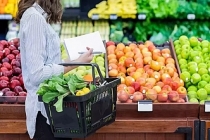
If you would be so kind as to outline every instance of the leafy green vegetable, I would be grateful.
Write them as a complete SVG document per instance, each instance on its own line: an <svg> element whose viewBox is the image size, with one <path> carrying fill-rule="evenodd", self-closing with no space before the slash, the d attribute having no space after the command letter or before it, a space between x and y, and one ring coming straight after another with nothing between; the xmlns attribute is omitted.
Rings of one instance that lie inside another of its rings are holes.
<svg viewBox="0 0 210 140"><path fill-rule="evenodd" d="M58 100L54 105L56 109L57 112L62 112L63 110L63 98L70 94L75 96L75 92L84 88L85 87L87 87L87 83L84 81L82 77L76 74L71 74L67 76L64 77L63 74L58 75L60 76L53 76L49 79L40 84L39 89L37 92L37 94L42 96L42 98L43 102L48 103L49 103L57 98L58 98ZM94 90L96 87L90 84L90 89Z"/></svg>

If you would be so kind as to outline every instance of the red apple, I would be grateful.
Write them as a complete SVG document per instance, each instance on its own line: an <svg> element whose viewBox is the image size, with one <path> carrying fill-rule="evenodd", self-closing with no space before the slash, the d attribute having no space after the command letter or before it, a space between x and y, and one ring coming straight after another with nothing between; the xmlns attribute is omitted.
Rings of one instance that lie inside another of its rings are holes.
<svg viewBox="0 0 210 140"><path fill-rule="evenodd" d="M109 45L114 45L116 44L112 41L108 41L107 43L106 41L106 47L111 46Z"/></svg>
<svg viewBox="0 0 210 140"><path fill-rule="evenodd" d="M159 82L156 83L156 85L161 87L161 89L164 85L164 83L159 81Z"/></svg>
<svg viewBox="0 0 210 140"><path fill-rule="evenodd" d="M140 92L136 92L133 94L133 99L131 100L135 103L139 101L139 100L143 100L143 94Z"/></svg>
<svg viewBox="0 0 210 140"><path fill-rule="evenodd" d="M125 87L125 91L129 94L133 94L135 91L135 89L133 87L129 86L126 88Z"/></svg>
<svg viewBox="0 0 210 140"><path fill-rule="evenodd" d="M185 100L181 98L176 102L179 103L185 103Z"/></svg>
<svg viewBox="0 0 210 140"><path fill-rule="evenodd" d="M179 93L176 91L170 91L168 94L169 100L173 102L177 102L179 99Z"/></svg>
<svg viewBox="0 0 210 140"><path fill-rule="evenodd" d="M168 85L164 85L162 88L162 90L172 91L172 88Z"/></svg>
<svg viewBox="0 0 210 140"><path fill-rule="evenodd" d="M139 91L140 89L140 83L138 82L134 82L130 85L136 90L134 91Z"/></svg>
<svg viewBox="0 0 210 140"><path fill-rule="evenodd" d="M120 102L125 102L129 99L129 95L123 90L119 91L117 94L119 95L117 96Z"/></svg>
<svg viewBox="0 0 210 140"><path fill-rule="evenodd" d="M171 85L169 84L173 81L172 78L167 77L167 78L163 80L163 83L166 85Z"/></svg>
<svg viewBox="0 0 210 140"><path fill-rule="evenodd" d="M163 92L157 95L157 100L160 102L166 102L168 99L168 94L165 92Z"/></svg>
<svg viewBox="0 0 210 140"><path fill-rule="evenodd" d="M173 81L170 83L170 87L173 88L171 89L176 91L177 90L179 86L178 82Z"/></svg>
<svg viewBox="0 0 210 140"><path fill-rule="evenodd" d="M148 88L143 86L141 86L140 91L141 93L145 94L147 92Z"/></svg>

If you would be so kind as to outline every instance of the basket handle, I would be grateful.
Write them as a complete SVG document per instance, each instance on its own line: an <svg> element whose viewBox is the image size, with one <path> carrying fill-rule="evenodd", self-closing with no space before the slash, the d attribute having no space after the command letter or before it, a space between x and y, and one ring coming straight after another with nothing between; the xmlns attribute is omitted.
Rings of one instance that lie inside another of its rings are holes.
<svg viewBox="0 0 210 140"><path fill-rule="evenodd" d="M91 66L92 67L92 71L93 81L94 85L96 85L95 75L95 71L94 66L97 70L100 78L101 83L104 83L105 80L104 79L101 72L99 67L98 64L94 63L84 63L75 62L71 63L61 63L58 65L62 65L67 67L68 66Z"/></svg>

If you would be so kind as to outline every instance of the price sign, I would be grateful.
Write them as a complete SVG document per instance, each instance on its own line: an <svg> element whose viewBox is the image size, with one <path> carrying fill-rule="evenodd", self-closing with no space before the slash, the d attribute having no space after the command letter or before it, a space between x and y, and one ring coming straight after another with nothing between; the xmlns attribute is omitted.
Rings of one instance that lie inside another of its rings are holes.
<svg viewBox="0 0 210 140"><path fill-rule="evenodd" d="M110 17L111 20L115 20L119 17L115 14L111 14Z"/></svg>
<svg viewBox="0 0 210 140"><path fill-rule="evenodd" d="M145 20L146 18L146 14L138 14L138 19L141 20Z"/></svg>
<svg viewBox="0 0 210 140"><path fill-rule="evenodd" d="M0 19L3 20L11 20L12 19L12 15L7 14L9 15L4 14L0 14Z"/></svg>
<svg viewBox="0 0 210 140"><path fill-rule="evenodd" d="M92 16L92 20L98 20L99 19L99 15L97 14L93 14Z"/></svg>
<svg viewBox="0 0 210 140"><path fill-rule="evenodd" d="M142 101L138 101L138 112L152 112L153 110L153 104L151 100L140 100Z"/></svg>
<svg viewBox="0 0 210 140"><path fill-rule="evenodd" d="M187 17L188 20L195 20L196 17L195 14L188 14Z"/></svg>
<svg viewBox="0 0 210 140"><path fill-rule="evenodd" d="M210 101L205 101L205 112L210 112Z"/></svg>

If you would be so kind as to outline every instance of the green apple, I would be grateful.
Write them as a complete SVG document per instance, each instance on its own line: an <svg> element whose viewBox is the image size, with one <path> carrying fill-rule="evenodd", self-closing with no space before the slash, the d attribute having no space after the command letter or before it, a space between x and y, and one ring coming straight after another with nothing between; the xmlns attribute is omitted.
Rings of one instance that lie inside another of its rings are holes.
<svg viewBox="0 0 210 140"><path fill-rule="evenodd" d="M188 69L187 68L183 68L182 70L181 68L181 72L183 72L187 71L188 73Z"/></svg>
<svg viewBox="0 0 210 140"><path fill-rule="evenodd" d="M77 74L81 76L83 76L87 73L86 72L85 70L77 70L76 73Z"/></svg>
<svg viewBox="0 0 210 140"><path fill-rule="evenodd" d="M183 45L184 44L188 41L188 37L183 35L179 37L179 43Z"/></svg>
<svg viewBox="0 0 210 140"><path fill-rule="evenodd" d="M185 82L184 84L186 88L190 88L188 87L192 85L192 84L189 80L188 82Z"/></svg>
<svg viewBox="0 0 210 140"><path fill-rule="evenodd" d="M99 66L100 71L105 71L105 67L103 66Z"/></svg>
<svg viewBox="0 0 210 140"><path fill-rule="evenodd" d="M187 51L191 50L191 49L190 45L186 44L182 45L181 49L183 50L187 50Z"/></svg>
<svg viewBox="0 0 210 140"><path fill-rule="evenodd" d="M175 45L174 46L175 50L182 48L181 47L181 45L179 44Z"/></svg>
<svg viewBox="0 0 210 140"><path fill-rule="evenodd" d="M174 42L174 46L179 45L179 43L180 45L179 40L175 40Z"/></svg>
<svg viewBox="0 0 210 140"><path fill-rule="evenodd" d="M188 67L188 65L186 64L181 64L180 67L180 69L187 69Z"/></svg>
<svg viewBox="0 0 210 140"><path fill-rule="evenodd" d="M209 51L209 49L207 48L203 48L202 51L203 55L204 53L208 53Z"/></svg>
<svg viewBox="0 0 210 140"><path fill-rule="evenodd" d="M190 81L191 76L189 72L185 71L180 74L180 78L185 82L186 82Z"/></svg>
<svg viewBox="0 0 210 140"><path fill-rule="evenodd" d="M204 81L200 81L198 84L198 89L204 88L208 83L209 82Z"/></svg>
<svg viewBox="0 0 210 140"><path fill-rule="evenodd" d="M189 50L182 50L181 54L182 58L187 59L188 59L190 52Z"/></svg>
<svg viewBox="0 0 210 140"><path fill-rule="evenodd" d="M210 95L210 84L206 84L204 88L206 90L208 95Z"/></svg>
<svg viewBox="0 0 210 140"><path fill-rule="evenodd" d="M203 63L199 63L198 66L198 68L207 68L208 67L207 64Z"/></svg>
<svg viewBox="0 0 210 140"><path fill-rule="evenodd" d="M201 77L201 78L203 81L210 82L210 78L209 74L203 74Z"/></svg>
<svg viewBox="0 0 210 140"><path fill-rule="evenodd" d="M103 61L99 61L97 62L98 66L104 67L104 62Z"/></svg>
<svg viewBox="0 0 210 140"><path fill-rule="evenodd" d="M197 87L193 85L192 85L188 87L187 90L188 91L197 91Z"/></svg>
<svg viewBox="0 0 210 140"><path fill-rule="evenodd" d="M194 58L194 57L199 55L199 52L198 51L194 51L194 50L190 52L190 57L193 58Z"/></svg>
<svg viewBox="0 0 210 140"><path fill-rule="evenodd" d="M201 68L198 70L198 74L203 75L204 74L208 74L208 69L204 68Z"/></svg>
<svg viewBox="0 0 210 140"><path fill-rule="evenodd" d="M191 77L191 83L193 84L197 84L200 80L201 82L201 77L198 73L194 73Z"/></svg>
<svg viewBox="0 0 210 140"><path fill-rule="evenodd" d="M201 104L205 104L205 100L201 100L200 103Z"/></svg>
<svg viewBox="0 0 210 140"><path fill-rule="evenodd" d="M207 58L204 58L205 63L209 62L210 60L210 58L209 57L205 57Z"/></svg>
<svg viewBox="0 0 210 140"><path fill-rule="evenodd" d="M209 46L209 41L205 40L204 39L201 43L201 47L204 48L208 48Z"/></svg>
<svg viewBox="0 0 210 140"><path fill-rule="evenodd" d="M179 62L180 65L185 64L187 64L187 60L185 59L180 59Z"/></svg>
<svg viewBox="0 0 210 140"><path fill-rule="evenodd" d="M193 61L197 63L198 64L202 62L202 58L198 56L197 56L193 58Z"/></svg>
<svg viewBox="0 0 210 140"><path fill-rule="evenodd" d="M96 58L96 63L100 61L104 62L104 58L100 56L99 56L97 57Z"/></svg>
<svg viewBox="0 0 210 140"><path fill-rule="evenodd" d="M198 72L198 68L199 67L195 66L192 65L188 67L188 69L191 75Z"/></svg>
<svg viewBox="0 0 210 140"><path fill-rule="evenodd" d="M206 100L208 95L206 90L203 88L199 89L197 92L197 96L199 100Z"/></svg>
<svg viewBox="0 0 210 140"><path fill-rule="evenodd" d="M182 57L181 54L177 55L177 58L178 60L182 59ZM180 52L181 53L181 52Z"/></svg>
<svg viewBox="0 0 210 140"><path fill-rule="evenodd" d="M192 62L188 62L188 67L192 66L197 67L198 66L196 62L190 61Z"/></svg>
<svg viewBox="0 0 210 140"><path fill-rule="evenodd" d="M92 69L88 69L87 71L86 69L86 74L88 74L92 75Z"/></svg>
<svg viewBox="0 0 210 140"><path fill-rule="evenodd" d="M177 55L181 53L181 48L176 48L178 49L175 49Z"/></svg>
<svg viewBox="0 0 210 140"><path fill-rule="evenodd" d="M105 57L105 53L101 53L100 56L104 58Z"/></svg>
<svg viewBox="0 0 210 140"><path fill-rule="evenodd" d="M86 66L80 66L76 68L78 69L76 70L81 70L85 71L86 70Z"/></svg>
<svg viewBox="0 0 210 140"><path fill-rule="evenodd" d="M101 71L103 77L107 76L106 75L104 71Z"/></svg>
<svg viewBox="0 0 210 140"><path fill-rule="evenodd" d="M208 65L206 66L210 67L210 61L205 63ZM209 55L209 57L210 57L210 56Z"/></svg>
<svg viewBox="0 0 210 140"><path fill-rule="evenodd" d="M191 46L193 47L197 46L199 41L198 40L196 37L191 37L189 40Z"/></svg>
<svg viewBox="0 0 210 140"><path fill-rule="evenodd" d="M189 101L189 102L194 103L199 103L198 99L194 98L191 98Z"/></svg>
<svg viewBox="0 0 210 140"><path fill-rule="evenodd" d="M197 91L188 91L188 96L190 99L193 98L197 98Z"/></svg>

